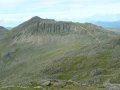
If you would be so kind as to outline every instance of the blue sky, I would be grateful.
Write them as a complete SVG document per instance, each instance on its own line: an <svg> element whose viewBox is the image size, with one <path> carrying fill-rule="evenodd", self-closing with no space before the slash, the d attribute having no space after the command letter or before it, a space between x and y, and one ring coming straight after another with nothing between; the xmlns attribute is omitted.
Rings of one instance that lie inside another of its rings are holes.
<svg viewBox="0 0 120 90"><path fill-rule="evenodd" d="M0 26L4 26L11 27L15 26L29 19L34 16L38 16L42 18L49 18L59 20L71 21L82 22L100 21L113 21L120 20L120 0L0 0Z"/></svg>

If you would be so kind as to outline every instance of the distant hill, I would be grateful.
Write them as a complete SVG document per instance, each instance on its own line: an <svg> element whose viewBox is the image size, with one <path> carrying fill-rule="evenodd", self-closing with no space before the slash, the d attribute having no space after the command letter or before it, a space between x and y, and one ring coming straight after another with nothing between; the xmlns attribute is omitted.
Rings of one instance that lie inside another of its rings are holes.
<svg viewBox="0 0 120 90"><path fill-rule="evenodd" d="M12 30L12 27L5 27L9 30Z"/></svg>
<svg viewBox="0 0 120 90"><path fill-rule="evenodd" d="M8 29L4 28L6 27L0 26L0 39L1 39L9 32Z"/></svg>
<svg viewBox="0 0 120 90"><path fill-rule="evenodd" d="M120 29L120 21L112 21L114 22L110 21L112 22L99 21L98 22L94 22L95 24L101 26L109 28L115 28Z"/></svg>
<svg viewBox="0 0 120 90"><path fill-rule="evenodd" d="M6 27L0 26L0 31L6 32L7 31L9 30L5 28Z"/></svg>
<svg viewBox="0 0 120 90"><path fill-rule="evenodd" d="M119 77L120 75L120 68L119 70L120 64L120 36L115 33L111 31L109 31L102 27L89 23L80 23L60 21L56 21L51 19L43 19L39 17L35 16L29 20L24 22L11 30L5 38L0 41L0 82L1 86L8 86L12 85L19 86L25 86L30 85L30 82L38 82L41 80L53 79L56 80L71 80L80 82L80 85L91 85L98 86L98 85L103 87L103 83L107 82L114 83L120 83Z"/></svg>

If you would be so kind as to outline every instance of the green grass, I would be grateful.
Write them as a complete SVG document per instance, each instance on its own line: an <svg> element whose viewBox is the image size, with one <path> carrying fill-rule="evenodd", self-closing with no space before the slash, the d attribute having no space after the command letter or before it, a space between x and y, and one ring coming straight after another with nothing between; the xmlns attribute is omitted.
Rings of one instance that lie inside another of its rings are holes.
<svg viewBox="0 0 120 90"><path fill-rule="evenodd" d="M42 87L36 88L38 87L34 88L30 87L23 88L17 87L5 88L1 88L0 90L107 90L105 88L101 88L93 86L84 87L80 87L71 85L68 85L62 88L56 87Z"/></svg>
<svg viewBox="0 0 120 90"><path fill-rule="evenodd" d="M80 36L75 40L76 39L70 40L73 39L68 37L70 36L63 36L53 42L57 42L55 43L49 43L42 45L39 46L34 44L35 45L30 45L26 43L22 44L17 44L13 46L9 46L9 45L3 50L2 55L2 56L6 55L6 53L10 52L14 52L15 53L11 53L13 57L6 59L7 57L2 58L2 59L7 66L7 67L4 68L5 72L1 72L1 79L5 78L8 80L6 81L3 80L3 84L15 84L20 83L21 85L28 84L33 80L48 78L63 79L68 80L70 79L83 81L87 81L93 77L90 75L91 71L97 68L102 68L107 72L102 73L101 79L104 75L107 75L114 74L108 70L112 70L111 66L115 66L115 65L119 66L115 63L111 63L112 61L112 53L114 50L114 48L109 49L105 49L101 47L106 45L104 44L103 44L98 47L97 46L95 41L89 42L93 39ZM68 41L67 43L63 41L64 39L63 38L63 37L69 40L66 41ZM99 83L103 82L108 79L109 77L105 79L103 78L103 80ZM101 77L97 77L98 80ZM58 36L54 37L53 35L53 38L55 38ZM59 40L61 39L63 39L62 41ZM52 38L51 35L50 38ZM119 59L118 57L117 61ZM25 81L25 82L22 81L26 80Z"/></svg>
<svg viewBox="0 0 120 90"><path fill-rule="evenodd" d="M17 87L14 87L10 88L4 88L0 89L1 90L44 90L41 88L21 88Z"/></svg>

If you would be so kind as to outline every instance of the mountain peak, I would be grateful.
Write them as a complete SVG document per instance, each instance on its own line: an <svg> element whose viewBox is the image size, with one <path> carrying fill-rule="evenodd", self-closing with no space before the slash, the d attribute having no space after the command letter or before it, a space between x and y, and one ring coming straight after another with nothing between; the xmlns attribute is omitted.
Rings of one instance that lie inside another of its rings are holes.
<svg viewBox="0 0 120 90"><path fill-rule="evenodd" d="M52 22L56 20L52 19L48 19L40 18L39 16L35 16L33 17L28 21L37 22L51 22L52 20Z"/></svg>
<svg viewBox="0 0 120 90"><path fill-rule="evenodd" d="M39 16L35 16L30 19L43 19L39 17Z"/></svg>
<svg viewBox="0 0 120 90"><path fill-rule="evenodd" d="M84 24L80 23L67 22L63 21L56 21L53 19L41 18L37 16L35 16L30 19L31 20L26 21L13 29L14 30L15 30L28 34L28 33L33 34L31 35L38 33L36 34L41 33L48 33L46 34L51 33L61 33L59 34L64 33L74 33L79 32L83 33L87 31L90 31L88 32L95 30L97 30L96 33L99 29L100 31L104 29L102 28L101 28L93 24L87 23Z"/></svg>

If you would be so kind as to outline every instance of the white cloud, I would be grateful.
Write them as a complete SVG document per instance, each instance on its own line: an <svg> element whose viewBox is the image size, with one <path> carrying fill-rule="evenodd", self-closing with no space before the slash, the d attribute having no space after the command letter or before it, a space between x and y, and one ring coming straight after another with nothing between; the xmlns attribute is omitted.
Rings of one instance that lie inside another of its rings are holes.
<svg viewBox="0 0 120 90"><path fill-rule="evenodd" d="M13 25L16 25L24 21L25 20L27 20L33 16L35 16L37 15L43 18L51 18L59 20L80 21L97 20L117 20L120 14L120 9L119 11L120 5L120 1L116 0L1 0L0 3L0 19L2 22L0 22L0 24L4 21L5 25L7 25L7 22L11 23L9 22L16 23Z"/></svg>
<svg viewBox="0 0 120 90"><path fill-rule="evenodd" d="M16 6L22 3L23 2L25 1L23 0L0 0L0 7L4 8L5 7L9 8L12 7Z"/></svg>

